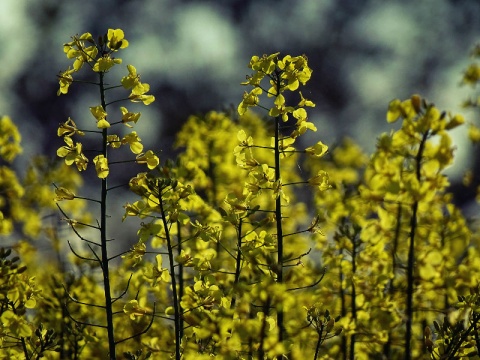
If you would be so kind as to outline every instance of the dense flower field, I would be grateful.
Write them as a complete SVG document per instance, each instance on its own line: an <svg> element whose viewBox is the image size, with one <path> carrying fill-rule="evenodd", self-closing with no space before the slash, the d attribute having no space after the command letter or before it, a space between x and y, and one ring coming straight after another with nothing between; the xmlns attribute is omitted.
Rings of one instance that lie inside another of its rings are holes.
<svg viewBox="0 0 480 360"><path fill-rule="evenodd" d="M466 124L463 116L440 109L419 94L386 103L386 121L396 123L390 133L379 134L375 152L366 155L352 138L329 146L326 138L304 145L317 130L307 111L316 104L300 91L313 75L307 57L275 54L251 57L244 95L235 113L211 111L201 116L191 116L176 136L177 159L167 159L144 147L134 125L144 120L136 109L156 101L134 65L125 66L125 75L117 80L110 69L124 66L119 56L129 45L122 30L110 29L96 39L89 33L75 36L63 46L65 55L73 63L59 74L59 96L67 95L74 85L99 96L81 121L69 118L58 127L58 162L39 155L24 172L15 172L14 161L22 153L21 136L9 116L0 118L0 237L10 245L0 249L0 359L171 359L421 359L451 359L478 358L480 343L479 233L475 219L467 219L453 203L445 170L454 162L455 150L450 131ZM125 225L127 218L138 218L137 239L111 239L111 228ZM124 188L134 193L137 201L124 204L124 219L112 219L112 202ZM84 174L94 170L97 196L82 195ZM480 68L475 62L464 73L463 82L473 86L480 80ZM472 142L480 142L480 129L469 123L469 136ZM115 242L130 241L130 251L115 253ZM39 245L49 247L50 259L38 258ZM128 184L118 181L118 174L130 173ZM464 106L477 107L480 100L468 100ZM473 60L480 58L480 47L473 49ZM465 187L474 175L466 170Z"/></svg>

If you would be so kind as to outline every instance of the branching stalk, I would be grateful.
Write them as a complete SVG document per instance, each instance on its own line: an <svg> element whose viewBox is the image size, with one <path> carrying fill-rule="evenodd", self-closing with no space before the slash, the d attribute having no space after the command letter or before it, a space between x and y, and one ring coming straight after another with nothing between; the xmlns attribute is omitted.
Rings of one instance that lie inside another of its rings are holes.
<svg viewBox="0 0 480 360"><path fill-rule="evenodd" d="M180 305L177 292L176 281L174 258L172 241L171 236L169 229L163 200L160 193L159 198L159 203L162 221L165 230L167 246L172 285L173 306L174 310L174 318L175 340L175 359L180 360L181 356L180 348L181 342L181 326L180 319L181 315L180 310Z"/></svg>
<svg viewBox="0 0 480 360"><path fill-rule="evenodd" d="M109 272L109 262L107 244L107 179L105 178L101 180L101 205L100 223L101 245L101 264L103 276L103 282L105 298L105 307L107 323L107 328L109 348L109 358L112 360L116 359L115 343L113 319L113 315L111 294ZM99 76L100 76L99 83L101 100L101 104L104 110L106 109L104 80L104 73L100 71ZM106 127L102 131L102 155L107 159L107 138L108 132Z"/></svg>
<svg viewBox="0 0 480 360"><path fill-rule="evenodd" d="M283 235L281 201L281 195L277 194L275 205L275 214L277 238L277 270L276 268L277 283L282 284L283 282ZM277 115L274 120L275 122L275 147L274 151L275 163L275 180L277 183L281 181L280 162L280 150L279 146L280 134L280 125L281 117ZM278 339L280 343L284 340L285 335L284 316L283 308L282 310L281 306L277 313L277 323L279 328ZM281 82L279 74L277 73L276 80L277 94L280 94Z"/></svg>
<svg viewBox="0 0 480 360"><path fill-rule="evenodd" d="M240 217L239 222L239 224L237 230L237 243L236 264L235 269L234 286L234 290L239 282L241 269L241 259L242 255L241 251L242 239L242 220ZM236 298L235 294L232 298L231 305L231 309L235 308Z"/></svg>
<svg viewBox="0 0 480 360"><path fill-rule="evenodd" d="M184 294L184 267L182 263L180 263L178 273L179 283L178 298L181 300ZM179 256L181 253L182 249L181 226L180 221L177 221L178 244L177 246L178 254ZM183 338L184 324L183 317L180 317L179 322L180 320L179 327L179 336L181 340ZM180 313L184 313L180 303L179 304L179 309Z"/></svg>
<svg viewBox="0 0 480 360"><path fill-rule="evenodd" d="M418 200L414 200L412 207L412 214L410 224L410 238L408 255L407 274L407 297L406 320L405 347L405 360L412 360L412 348L411 344L412 336L413 308L414 278L415 254L415 236L417 225L417 213L419 204ZM416 158L416 178L420 183L421 177L421 161L426 142L429 135L429 131L425 131L421 140Z"/></svg>

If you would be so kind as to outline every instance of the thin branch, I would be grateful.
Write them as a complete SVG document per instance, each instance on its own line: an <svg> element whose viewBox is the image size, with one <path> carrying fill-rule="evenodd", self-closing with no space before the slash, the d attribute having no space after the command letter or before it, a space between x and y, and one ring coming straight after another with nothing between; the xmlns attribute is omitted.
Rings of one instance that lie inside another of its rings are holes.
<svg viewBox="0 0 480 360"><path fill-rule="evenodd" d="M156 304L157 303L154 303L153 308L153 310L150 322L146 328L140 332L133 335L124 339L116 341L115 342L116 345L139 336L147 332L151 327L155 318Z"/></svg>
<svg viewBox="0 0 480 360"><path fill-rule="evenodd" d="M320 278L315 282L309 285L293 288L287 289L287 291L293 291L302 289L309 288L313 287L319 284L323 279L325 275L326 271L326 267L324 267L323 271Z"/></svg>
<svg viewBox="0 0 480 360"><path fill-rule="evenodd" d="M89 258L79 255L73 248L69 240L68 239L67 243L70 249L74 255L80 259L90 261L98 261L98 259Z"/></svg>
<svg viewBox="0 0 480 360"><path fill-rule="evenodd" d="M65 220L66 220L72 228L72 229L79 238L87 242L90 242L95 244L93 241L87 240L81 236L75 228L73 224L74 223L83 226L89 227L94 229L99 230L99 227L94 226L89 224L84 223L75 221L75 220L70 218L57 203L56 205L59 210L65 217L64 221Z"/></svg>
<svg viewBox="0 0 480 360"><path fill-rule="evenodd" d="M63 286L65 292L70 300L80 305L84 305L86 306L100 308L104 309L105 307L106 306L96 304L88 303L80 301L72 296L63 284L62 283L62 288Z"/></svg>
<svg viewBox="0 0 480 360"><path fill-rule="evenodd" d="M65 312L68 317L77 324L80 325L97 327L106 329L107 327L108 326L86 322L81 321L74 318L72 316L69 311L67 306L64 304L66 311L67 312Z"/></svg>
<svg viewBox="0 0 480 360"><path fill-rule="evenodd" d="M284 264L290 262L297 260L299 260L304 257L310 254L310 253L312 249L310 248L308 251L294 258L289 259L285 259L283 262Z"/></svg>
<svg viewBox="0 0 480 360"><path fill-rule="evenodd" d="M131 278L132 280L133 273L131 273L129 278L127 282L126 288L124 290L118 297L114 298L112 298L112 304L116 302L117 300L121 299L125 295L128 290L130 284Z"/></svg>

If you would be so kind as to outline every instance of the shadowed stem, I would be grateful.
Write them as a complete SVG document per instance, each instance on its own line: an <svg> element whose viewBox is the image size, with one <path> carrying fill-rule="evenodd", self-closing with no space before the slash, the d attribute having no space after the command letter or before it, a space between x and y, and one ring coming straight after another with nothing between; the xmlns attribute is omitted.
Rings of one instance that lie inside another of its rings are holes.
<svg viewBox="0 0 480 360"><path fill-rule="evenodd" d="M356 260L357 252L357 244L358 234L356 231L351 238L352 246L352 281L351 288L352 286L351 293L351 308L352 306L351 313L352 319L356 324L357 320L357 316L356 295L355 278L357 264ZM355 349L356 337L354 332L350 339L350 359L354 360L355 356Z"/></svg>
<svg viewBox="0 0 480 360"><path fill-rule="evenodd" d="M236 264L235 268L234 285L234 289L236 289L240 279L241 266L242 252L241 254L242 236L242 218L240 218L237 230L237 243ZM235 306L236 301L236 297L235 292L233 294L230 308L233 309Z"/></svg>
<svg viewBox="0 0 480 360"><path fill-rule="evenodd" d="M182 263L179 263L178 268L179 266L178 275L179 280L178 283L179 283L178 290L178 297L180 300L183 298L184 290L184 267ZM178 244L177 246L178 248L178 255L181 256L182 246L181 229L181 225L180 221L177 221ZM179 338L182 339L183 337L184 324L183 317L180 317L179 322ZM181 304L179 304L179 311L181 315L183 311Z"/></svg>
<svg viewBox="0 0 480 360"><path fill-rule="evenodd" d="M276 199L275 212L276 223L277 239L278 248L277 257L277 283L283 283L283 233L282 222L281 199L280 193L278 194ZM278 115L275 119L275 180L276 182L280 181L280 151L279 147L280 127L280 118ZM277 313L277 323L279 327L278 340L280 343L284 340L285 332L283 307Z"/></svg>
<svg viewBox="0 0 480 360"><path fill-rule="evenodd" d="M109 275L109 262L107 244L107 215L106 211L107 207L107 178L102 179L101 192L101 205L100 223L101 245L101 262L102 268L105 299L105 308L106 314L109 349L109 358L112 360L116 359L115 342L113 320L112 302ZM99 82L102 108L105 110L106 106L105 98L104 77L104 72L99 73L100 78ZM107 159L107 128L102 129L102 155Z"/></svg>
<svg viewBox="0 0 480 360"><path fill-rule="evenodd" d="M277 278L276 280L279 284L283 283L283 236L281 202L281 194L279 193L276 198L275 207L275 215L277 238L277 265L276 274ZM275 181L278 187L282 185L278 183L281 181L280 162L280 150L279 146L280 136L280 122L283 118L279 115L274 118L275 126L274 142L275 150L274 148L275 166ZM282 305L277 312L277 324L279 328L278 337L279 344L285 339L285 331L283 305ZM273 78L276 88L276 94L281 94L282 81L280 77L282 71L276 70ZM282 355L277 358L282 360Z"/></svg>
<svg viewBox="0 0 480 360"><path fill-rule="evenodd" d="M410 224L410 238L408 255L407 276L407 298L406 321L405 346L405 360L412 360L411 347L412 333L413 311L414 276L415 254L414 255L415 243L415 236L417 225L418 200L415 200L412 206L412 214ZM418 152L415 159L416 161L416 176L419 183L421 179L421 161L426 142L429 136L430 132L426 131L423 135L420 143Z"/></svg>
<svg viewBox="0 0 480 360"><path fill-rule="evenodd" d="M181 335L182 333L180 320L181 316L180 303L178 297L177 290L175 269L173 249L172 240L171 236L164 206L164 202L162 198L161 189L159 192L159 203L163 225L165 230L168 253L169 263L171 274L172 290L174 313L175 344L175 359L180 360L181 356L181 351L180 347L181 343Z"/></svg>

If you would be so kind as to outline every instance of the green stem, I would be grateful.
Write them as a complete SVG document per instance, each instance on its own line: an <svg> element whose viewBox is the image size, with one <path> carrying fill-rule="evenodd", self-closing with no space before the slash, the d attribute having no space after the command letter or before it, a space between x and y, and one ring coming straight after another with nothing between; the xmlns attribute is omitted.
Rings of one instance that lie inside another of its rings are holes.
<svg viewBox="0 0 480 360"><path fill-rule="evenodd" d="M283 283L283 235L282 220L281 201L281 197L279 194L276 199L275 208L275 212L277 236L277 244L278 248L277 257L277 283ZM275 119L275 180L276 182L280 181L281 174L280 171L280 151L279 146L280 124L280 118L278 115ZM280 306L280 310L277 313L277 323L279 328L278 339L279 343L283 341L285 336L284 317L283 309Z"/></svg>
<svg viewBox="0 0 480 360"><path fill-rule="evenodd" d="M29 357L28 351L26 345L25 339L23 336L20 341L21 341L22 347L25 357L26 360L30 360L30 355Z"/></svg>
<svg viewBox="0 0 480 360"><path fill-rule="evenodd" d="M341 311L341 315L344 319L347 315L346 303L345 296L345 291L343 287L343 281L345 277L342 270L341 266L339 266L339 277L340 289ZM346 360L348 351L347 350L347 338L346 336L342 336L342 340L341 344L342 354L343 359ZM344 258L343 257L343 247L341 247L340 250L340 259Z"/></svg>
<svg viewBox="0 0 480 360"><path fill-rule="evenodd" d="M101 258L103 277L103 281L105 297L105 307L107 322L107 326L109 350L109 358L112 360L116 359L116 355L113 319L113 314L111 292L109 274L109 264L107 244L107 179L102 179L101 192L101 205L100 223L101 245ZM99 83L100 87L101 104L104 110L106 109L104 80L104 72L99 72L100 79ZM102 131L102 155L107 159L107 137L108 133L106 127Z"/></svg>
<svg viewBox="0 0 480 360"><path fill-rule="evenodd" d="M277 270L276 268L277 283L283 283L283 237L281 201L281 195L279 194L276 199L275 206L275 214L277 237ZM274 147L275 146L274 152L275 162L275 181L279 182L281 178L280 163L280 150L279 146L280 136L280 126L281 116L276 116L274 120L275 122ZM283 309L281 306L277 313L277 324L279 328L278 337L279 343L283 342L285 335L284 314ZM281 71L276 70L274 79L276 87L276 94L281 94ZM277 358L282 360L282 355Z"/></svg>
<svg viewBox="0 0 480 360"><path fill-rule="evenodd" d="M318 339L316 345L314 357L314 360L317 360L319 353L320 347L322 343L322 337L320 332L318 335Z"/></svg>
<svg viewBox="0 0 480 360"><path fill-rule="evenodd" d="M238 227L237 232L237 243L236 264L235 268L234 287L234 292L239 282L241 269L241 259L242 255L241 251L242 239L242 218L240 218ZM231 307L229 308L233 309L235 306L236 300L236 296L234 295L232 296Z"/></svg>
<svg viewBox="0 0 480 360"><path fill-rule="evenodd" d="M414 252L415 248L415 236L417 225L418 200L414 200L412 207L412 214L410 222L410 238L408 255L407 274L407 298L406 321L405 344L405 360L412 360L411 345L412 334L413 312L414 275L415 256ZM416 177L419 182L421 179L421 161L426 142L429 135L429 131L424 133L420 143L418 152L416 156Z"/></svg>
<svg viewBox="0 0 480 360"><path fill-rule="evenodd" d="M161 191L159 191L159 203L163 224L165 230L168 253L169 263L171 275L172 286L172 290L174 313L175 344L175 359L180 360L181 356L180 346L181 344L181 326L180 319L181 315L180 310L180 306L177 291L176 282L172 241L166 216L163 200L161 196Z"/></svg>
<svg viewBox="0 0 480 360"><path fill-rule="evenodd" d="M179 267L178 273L179 281L179 291L178 296L181 302L181 300L184 294L184 267L180 262ZM181 225L179 220L178 222L177 220L178 238L178 255L180 255L182 250L181 226ZM183 319L180 315L179 331L179 335L181 340L183 338L183 334L184 326ZM179 303L179 309L181 315L183 311L183 310L181 306L181 303Z"/></svg>
<svg viewBox="0 0 480 360"><path fill-rule="evenodd" d="M352 320L356 323L357 318L356 295L356 290L355 286L354 277L355 276L357 263L356 264L357 247L357 242L356 244L357 236L355 233L351 239L352 243L352 286L351 284L352 290L351 298L352 314ZM355 343L356 339L355 337L355 333L352 333L350 341L350 360L354 360L355 356Z"/></svg>

